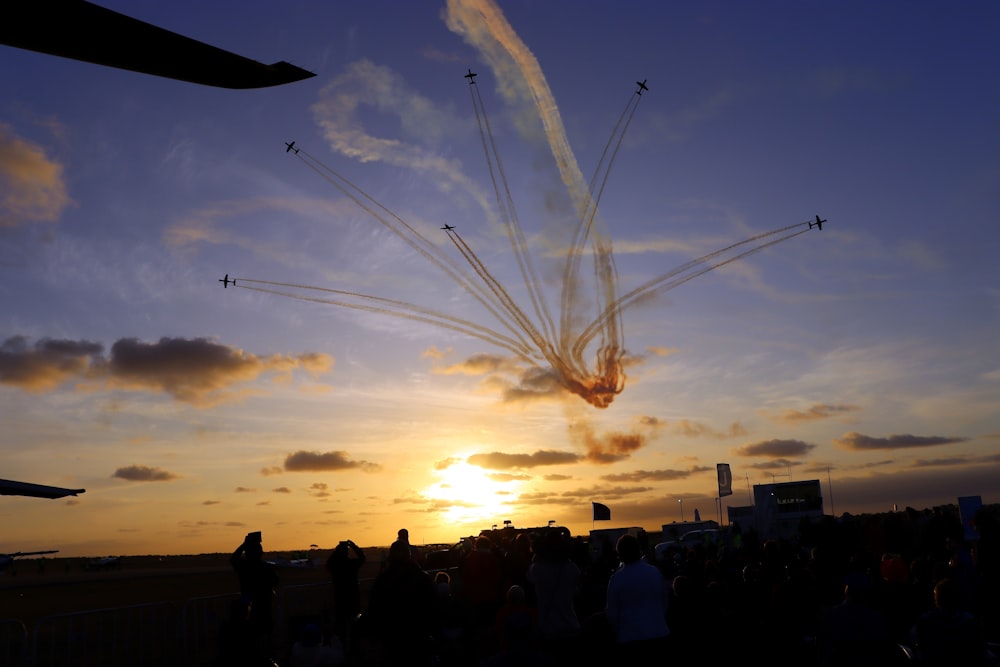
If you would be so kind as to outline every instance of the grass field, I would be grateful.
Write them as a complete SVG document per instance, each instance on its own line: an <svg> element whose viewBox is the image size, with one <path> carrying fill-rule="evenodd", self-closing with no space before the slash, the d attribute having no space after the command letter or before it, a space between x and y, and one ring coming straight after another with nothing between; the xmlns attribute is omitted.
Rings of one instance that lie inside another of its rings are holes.
<svg viewBox="0 0 1000 667"><path fill-rule="evenodd" d="M18 619L30 627L39 619L51 615L123 607L154 602L170 602L180 607L187 599L239 593L238 583L229 563L229 554L207 554L187 556L140 556L123 558L115 569L86 569L87 559L25 559L16 561L16 567L0 573L0 619ZM329 552L318 552L319 566L308 568L279 567L281 586L328 582L330 578L323 565ZM380 552L372 550L361 578L375 577L381 564Z"/></svg>

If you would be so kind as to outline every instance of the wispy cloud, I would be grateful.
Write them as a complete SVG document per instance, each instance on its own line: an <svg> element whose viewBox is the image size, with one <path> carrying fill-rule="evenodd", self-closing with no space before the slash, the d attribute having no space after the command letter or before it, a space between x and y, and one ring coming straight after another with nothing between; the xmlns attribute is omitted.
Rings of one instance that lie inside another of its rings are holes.
<svg viewBox="0 0 1000 667"><path fill-rule="evenodd" d="M767 416L773 421L780 423L797 423L823 420L856 412L862 409L858 406L849 404L844 405L815 404L804 410L788 409L776 415Z"/></svg>
<svg viewBox="0 0 1000 667"><path fill-rule="evenodd" d="M64 180L62 165L48 157L43 148L16 135L12 127L0 122L0 228L39 222L50 222L58 220L63 210L72 204Z"/></svg>
<svg viewBox="0 0 1000 667"><path fill-rule="evenodd" d="M602 475L600 479L612 482L666 481L670 481L686 479L694 475L703 473L715 469L707 466L695 466L685 470L673 469L649 470L639 470L631 472Z"/></svg>

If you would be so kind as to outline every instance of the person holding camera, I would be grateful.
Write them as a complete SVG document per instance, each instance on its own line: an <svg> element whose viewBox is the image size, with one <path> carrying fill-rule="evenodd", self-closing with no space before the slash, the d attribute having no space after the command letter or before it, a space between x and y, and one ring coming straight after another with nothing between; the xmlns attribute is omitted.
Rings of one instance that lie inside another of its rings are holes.
<svg viewBox="0 0 1000 667"><path fill-rule="evenodd" d="M262 659L269 658L273 621L273 602L279 582L279 578L274 566L264 560L261 533L254 532L247 535L243 542L231 555L230 562L239 580L240 592L240 609L245 611L246 633L251 653Z"/></svg>
<svg viewBox="0 0 1000 667"><path fill-rule="evenodd" d="M360 611L361 603L359 580L359 572L366 561L366 556L363 550L350 540L340 541L328 558L326 567L330 575L333 588L334 620L334 629L348 653L351 648L351 632L354 620Z"/></svg>

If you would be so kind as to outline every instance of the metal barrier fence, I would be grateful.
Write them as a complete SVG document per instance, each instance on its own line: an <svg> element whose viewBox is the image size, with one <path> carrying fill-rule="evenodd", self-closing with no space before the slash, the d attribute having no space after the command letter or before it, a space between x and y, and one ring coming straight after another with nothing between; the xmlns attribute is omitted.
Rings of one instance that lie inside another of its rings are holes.
<svg viewBox="0 0 1000 667"><path fill-rule="evenodd" d="M232 617L232 609L239 596L227 595L187 599L180 610L170 603L156 603L48 616L40 619L29 633L25 625L17 619L0 619L0 667L207 667L218 664L221 637ZM318 583L283 587L279 591L276 603L273 642L274 655L280 657L290 655L291 647L305 624L332 619L332 583Z"/></svg>
<svg viewBox="0 0 1000 667"><path fill-rule="evenodd" d="M28 656L29 652L28 633L24 623L16 619L0 619L0 667L28 667Z"/></svg>
<svg viewBox="0 0 1000 667"><path fill-rule="evenodd" d="M31 651L28 667L101 667L142 665L152 667L174 667L177 663L179 639L176 609L168 603L149 604L56 615L40 619L32 631Z"/></svg>

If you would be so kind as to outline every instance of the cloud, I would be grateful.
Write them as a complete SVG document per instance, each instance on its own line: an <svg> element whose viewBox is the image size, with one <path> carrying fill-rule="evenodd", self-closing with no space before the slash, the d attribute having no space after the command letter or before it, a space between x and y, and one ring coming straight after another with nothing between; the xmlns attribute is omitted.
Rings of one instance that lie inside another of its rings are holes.
<svg viewBox="0 0 1000 667"><path fill-rule="evenodd" d="M850 405L836 405L816 404L811 406L804 411L790 409L768 418L773 421L781 423L797 423L822 420L849 413L861 410L860 406Z"/></svg>
<svg viewBox="0 0 1000 667"><path fill-rule="evenodd" d="M130 481L168 481L179 479L179 475L158 468L141 465L132 465L119 468L111 475L114 478L118 478Z"/></svg>
<svg viewBox="0 0 1000 667"><path fill-rule="evenodd" d="M594 486L592 487L575 489L556 494L551 492L539 492L525 493L518 496L517 503L527 505L553 505L560 504L571 506L580 504L581 499L601 498L608 500L612 500L634 495L643 494L655 489L647 486L623 487Z"/></svg>
<svg viewBox="0 0 1000 667"><path fill-rule="evenodd" d="M239 486L234 489L234 493L257 493L257 488Z"/></svg>
<svg viewBox="0 0 1000 667"><path fill-rule="evenodd" d="M891 435L886 438L879 438L865 435L855 432L846 433L842 438L834 439L834 444L843 449L854 451L889 450L935 446L965 442L970 439L965 437L919 436L906 434L900 435Z"/></svg>
<svg viewBox="0 0 1000 667"><path fill-rule="evenodd" d="M43 148L17 136L9 125L0 123L0 227L11 227L30 222L50 222L58 219L65 208L72 204L63 177L63 166L47 157Z"/></svg>
<svg viewBox="0 0 1000 667"><path fill-rule="evenodd" d="M313 377L329 372L334 364L331 356L318 353L306 353L295 356L283 355L257 356L205 339L161 338L157 343L144 343L133 338L120 339L113 344L109 356L104 357L102 344L88 341L42 339L31 345L25 337L18 336L7 339L0 347L0 383L17 387L29 392L51 391L66 383L74 381L104 382L112 388L139 391L156 391L166 393L180 401L203 407L213 404L226 397L226 389L233 385L252 381L269 372L287 378L294 370L302 370Z"/></svg>
<svg viewBox="0 0 1000 667"><path fill-rule="evenodd" d="M14 386L31 393L50 391L71 379L85 377L102 364L103 345L96 342L42 339L31 345L25 337L16 336L7 339L0 346L0 384Z"/></svg>
<svg viewBox="0 0 1000 667"><path fill-rule="evenodd" d="M291 472L298 472L333 471L359 469L365 472L375 472L381 469L379 465L371 462L351 460L346 452L340 451L332 451L323 453L316 451L300 451L287 455L284 464L284 470Z"/></svg>
<svg viewBox="0 0 1000 667"><path fill-rule="evenodd" d="M645 436L637 433L631 433L613 432L599 437L592 434L584 435L587 446L586 459L592 463L603 464L608 464L627 459L645 444Z"/></svg>
<svg viewBox="0 0 1000 667"><path fill-rule="evenodd" d="M507 454L499 452L472 455L468 457L466 462L471 465L493 470L524 469L542 466L571 464L579 462L581 457L577 454L552 450L540 450L530 454Z"/></svg>
<svg viewBox="0 0 1000 667"><path fill-rule="evenodd" d="M492 213L488 199L476 183L469 178L460 161L436 154L416 144L395 138L373 136L365 129L363 121L371 117L395 118L399 135L434 144L461 131L473 132L473 126L467 118L458 117L448 109L437 106L432 100L410 89L401 77L388 68L364 59L352 63L320 91L318 101L310 107L315 120L332 149L336 152L362 162L379 162L411 169L424 175L433 186L444 192L461 192L472 196L483 210Z"/></svg>
<svg viewBox="0 0 1000 667"><path fill-rule="evenodd" d="M456 457L448 457L448 458L435 462L433 468L438 471L446 469L456 464L461 463L461 459Z"/></svg>
<svg viewBox="0 0 1000 667"><path fill-rule="evenodd" d="M526 474L502 473L490 473L486 476L492 480L499 482L520 481L530 481L532 477Z"/></svg>
<svg viewBox="0 0 1000 667"><path fill-rule="evenodd" d="M793 456L803 456L817 446L797 440L785 440L773 439L745 445L734 449L734 453L740 456L775 458Z"/></svg>
<svg viewBox="0 0 1000 667"><path fill-rule="evenodd" d="M332 367L332 358L327 355L311 353L297 356L276 355L261 357L204 339L161 338L157 343L144 343L132 338L118 340L112 347L108 365L109 380L116 387L162 391L171 395L178 400L195 404L204 404L208 398L235 383L251 381L268 372L288 373L295 369L302 369L313 375L326 372Z"/></svg>
<svg viewBox="0 0 1000 667"><path fill-rule="evenodd" d="M647 471L648 470L641 470L625 473L621 473L602 475L599 479L612 482L634 482L650 480L653 481L672 481L686 479L693 475L715 470L715 467L701 466L696 466L685 470L668 469Z"/></svg>

